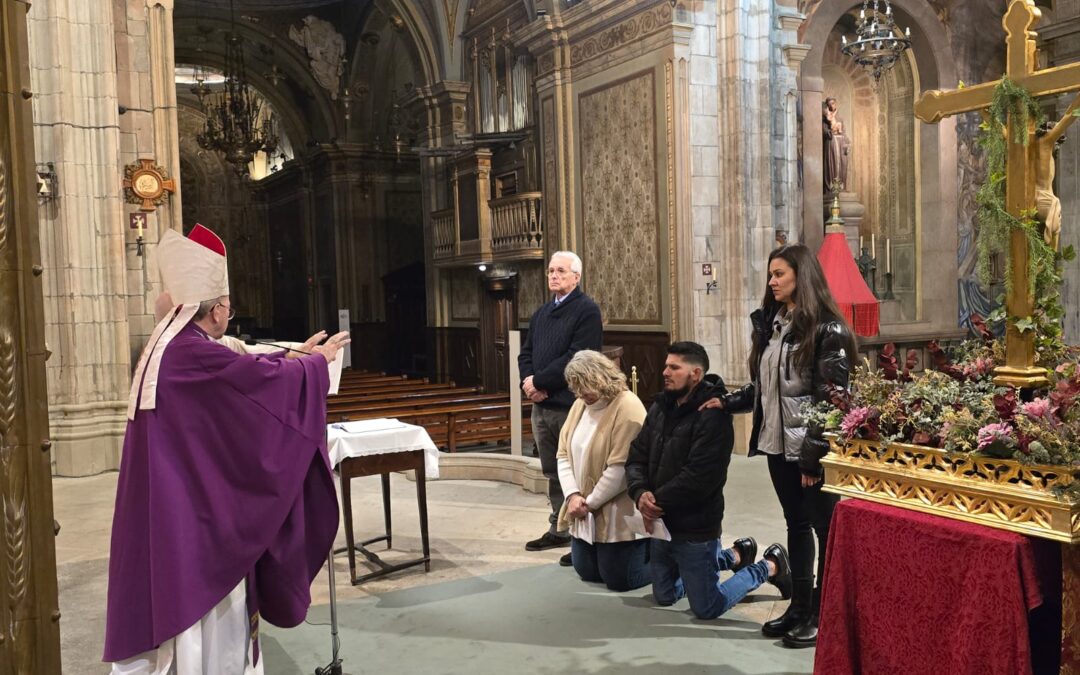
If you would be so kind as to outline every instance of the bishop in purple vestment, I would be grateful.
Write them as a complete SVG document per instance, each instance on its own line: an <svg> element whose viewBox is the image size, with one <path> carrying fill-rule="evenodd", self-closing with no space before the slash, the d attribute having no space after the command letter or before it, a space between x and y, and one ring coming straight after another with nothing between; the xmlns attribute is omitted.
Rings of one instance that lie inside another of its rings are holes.
<svg viewBox="0 0 1080 675"><path fill-rule="evenodd" d="M310 355L292 359L283 352L269 355L240 355L212 340L225 332L231 312L226 283L218 282L211 299L175 306L153 333L137 369L123 450L112 535L104 661L117 662L153 650L195 625L239 585L245 582L256 661L258 616L285 628L302 622L310 602L310 585L330 550L338 525L338 508L325 439L328 363L349 339L340 333ZM206 289L171 289L165 262L161 272L173 297L206 294ZM202 256L188 244L162 238L162 242ZM224 248L208 247L224 260Z"/></svg>

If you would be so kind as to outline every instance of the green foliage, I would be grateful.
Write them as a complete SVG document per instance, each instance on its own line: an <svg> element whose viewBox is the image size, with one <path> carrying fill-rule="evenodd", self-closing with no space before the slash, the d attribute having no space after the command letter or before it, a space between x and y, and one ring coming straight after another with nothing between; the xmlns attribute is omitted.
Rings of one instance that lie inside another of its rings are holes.
<svg viewBox="0 0 1080 675"><path fill-rule="evenodd" d="M1024 292L1025 289L1013 289L1011 275L1013 261L1008 255L1012 231L1022 231L1028 243L1028 291L1033 296L1035 309L1032 315L1010 317L1020 333L1034 332L1037 361L1042 365L1058 361L1065 349L1062 334L1062 320L1064 313L1060 297L1062 261L1072 260L1076 254L1070 247L1060 253L1048 245L1043 238L1042 227L1034 211L1026 211L1017 218L1006 210L1006 165L1009 143L1028 145L1032 124L1037 126L1045 122L1045 116L1029 91L1004 77L995 90L991 105L980 129L978 144L985 150L988 167L987 179L977 194L979 230L977 269L981 283L988 285L992 282L992 259L997 254L1007 259L1005 284L1008 292ZM991 321L1004 319L1004 313L989 317ZM1012 139L1007 133L1011 121Z"/></svg>

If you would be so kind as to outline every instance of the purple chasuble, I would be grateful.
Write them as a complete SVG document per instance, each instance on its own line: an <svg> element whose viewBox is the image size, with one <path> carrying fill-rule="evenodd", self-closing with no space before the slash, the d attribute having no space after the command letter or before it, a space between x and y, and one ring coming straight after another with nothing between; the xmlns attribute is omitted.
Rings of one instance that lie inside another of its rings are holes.
<svg viewBox="0 0 1080 675"><path fill-rule="evenodd" d="M310 585L326 559L338 527L338 506L326 445L326 400L329 383L328 366L321 354L286 360L283 352L267 356L239 355L210 339L190 322L165 349L159 373L156 410L138 410L126 429L112 533L104 662L121 661L155 648L194 625L250 573L254 575L255 598L247 600L271 624L289 628L302 622L310 602Z"/></svg>

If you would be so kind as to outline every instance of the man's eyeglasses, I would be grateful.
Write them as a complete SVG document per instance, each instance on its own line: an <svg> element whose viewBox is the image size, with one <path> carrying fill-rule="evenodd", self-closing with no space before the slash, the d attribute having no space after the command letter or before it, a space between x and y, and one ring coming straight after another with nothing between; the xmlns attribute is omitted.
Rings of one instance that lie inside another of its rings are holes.
<svg viewBox="0 0 1080 675"><path fill-rule="evenodd" d="M220 306L226 308L228 312L227 320L232 321L236 315L236 311L233 307L219 302L214 306Z"/></svg>

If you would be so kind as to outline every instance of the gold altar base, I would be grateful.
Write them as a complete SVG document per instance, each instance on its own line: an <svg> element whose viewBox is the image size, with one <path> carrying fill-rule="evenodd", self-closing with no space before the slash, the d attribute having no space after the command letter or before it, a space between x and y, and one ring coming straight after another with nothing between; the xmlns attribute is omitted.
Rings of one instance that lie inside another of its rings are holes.
<svg viewBox="0 0 1080 675"><path fill-rule="evenodd" d="M1022 464L1012 460L948 455L940 449L906 444L892 444L882 449L877 442L857 440L842 444L836 436L829 436L831 451L822 461L825 471L825 490L831 492L1070 544L1080 543L1080 499L1066 500L1055 495L1053 489L1065 487L1080 479L1080 469L1071 471L1065 467Z"/></svg>

